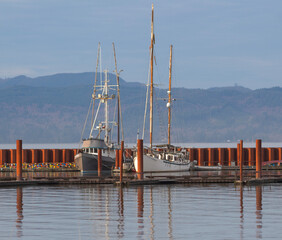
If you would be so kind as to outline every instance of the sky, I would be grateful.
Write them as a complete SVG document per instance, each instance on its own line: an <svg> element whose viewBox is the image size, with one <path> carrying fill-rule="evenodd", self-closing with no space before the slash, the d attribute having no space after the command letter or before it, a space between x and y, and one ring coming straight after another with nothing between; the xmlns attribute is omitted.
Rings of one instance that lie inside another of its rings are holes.
<svg viewBox="0 0 282 240"><path fill-rule="evenodd" d="M121 76L125 81L146 83L148 78L151 13L151 6L154 2L155 16L155 53L156 57L155 76L156 82L161 87L167 87L169 71L169 45L173 44L172 73L172 83L173 87L198 88L206 88L238 85L253 89L282 86L282 0L161 0L157 1L139 0L103 0L0 0L0 78L7 78L22 75L34 77L59 73L86 72L95 71L98 42L102 47L102 68L114 72L114 60L111 42L115 43L117 58L118 69L122 71Z"/></svg>

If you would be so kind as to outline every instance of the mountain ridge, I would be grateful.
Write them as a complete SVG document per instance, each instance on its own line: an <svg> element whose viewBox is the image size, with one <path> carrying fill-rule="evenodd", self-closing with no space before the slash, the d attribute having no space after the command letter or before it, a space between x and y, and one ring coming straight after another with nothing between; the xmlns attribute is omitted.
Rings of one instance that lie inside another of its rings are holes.
<svg viewBox="0 0 282 240"><path fill-rule="evenodd" d="M92 94L95 75L92 71L85 73L66 73L31 78L22 75L10 79L0 80L0 143L13 143L17 139L21 138L27 143L62 143L79 141ZM172 142L224 142L228 140L236 142L239 138L249 141L260 137L265 141L282 141L282 129L281 125L282 117L282 88L278 87L266 88L253 90L239 86L202 89L172 88L172 96L176 99L172 107ZM139 83L129 83L121 78L121 97L125 142L135 142L138 129L142 132L143 119L146 90L145 84ZM166 89L155 88L154 135L154 142L165 142L167 135L167 111L165 102L157 99L167 98ZM116 82L116 75L108 73L110 81ZM148 141L148 131L145 131L145 142ZM88 136L89 124L84 136ZM148 118L145 125L148 126ZM115 111L113 106L111 112Z"/></svg>

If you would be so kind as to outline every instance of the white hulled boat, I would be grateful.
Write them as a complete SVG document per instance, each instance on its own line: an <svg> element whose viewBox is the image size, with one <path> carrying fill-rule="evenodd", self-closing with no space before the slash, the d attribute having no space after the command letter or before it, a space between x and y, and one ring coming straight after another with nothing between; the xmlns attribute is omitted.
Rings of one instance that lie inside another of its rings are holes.
<svg viewBox="0 0 282 240"><path fill-rule="evenodd" d="M152 4L152 6L151 36L150 57L151 64L150 71L151 80L150 87L150 146L147 153L143 155L143 172L166 172L189 171L192 164L189 160L189 153L186 149L182 149L171 145L170 140L170 132L171 110L171 103L173 99L171 97L171 79L172 45L170 48L170 61L169 82L169 86L167 102L168 114L168 144L160 146L152 146L153 130L153 72L154 46L155 38L153 29L154 27L154 9ZM137 157L134 157L134 163L135 169L138 171ZM145 117L144 117L143 136L144 140ZM146 117L146 109L145 111L145 115ZM147 100L146 103L147 106Z"/></svg>

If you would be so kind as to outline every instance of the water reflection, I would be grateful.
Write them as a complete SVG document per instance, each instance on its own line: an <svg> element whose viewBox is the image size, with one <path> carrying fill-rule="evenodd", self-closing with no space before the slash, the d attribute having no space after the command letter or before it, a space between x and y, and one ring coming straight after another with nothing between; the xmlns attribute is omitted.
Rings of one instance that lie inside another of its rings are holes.
<svg viewBox="0 0 282 240"><path fill-rule="evenodd" d="M138 187L137 188L137 205L138 205L137 209L137 213L138 233L137 232L138 238L142 239L142 237L144 234L144 220L143 216L144 210L144 187L142 186Z"/></svg>
<svg viewBox="0 0 282 240"><path fill-rule="evenodd" d="M256 228L257 228L256 235L257 238L260 239L262 238L262 206L262 186L256 186L256 225L257 223Z"/></svg>
<svg viewBox="0 0 282 240"><path fill-rule="evenodd" d="M118 222L118 228L117 235L119 239L120 239L124 237L124 202L123 197L124 199L123 187L121 186L119 187L118 196L118 217L119 215Z"/></svg>
<svg viewBox="0 0 282 240"><path fill-rule="evenodd" d="M241 184L240 189L240 239L243 239L244 225L244 212L243 197L243 187Z"/></svg>
<svg viewBox="0 0 282 240"><path fill-rule="evenodd" d="M256 239L262 239L262 186L257 186L255 187L256 195L256 209L255 213L256 219ZM240 239L244 239L244 203L243 196L244 190L243 186L240 186ZM249 210L247 209L246 209L247 211Z"/></svg>
<svg viewBox="0 0 282 240"><path fill-rule="evenodd" d="M168 235L169 239L173 239L172 230L172 209L171 194L171 186L169 186L168 189Z"/></svg>
<svg viewBox="0 0 282 240"><path fill-rule="evenodd" d="M150 239L154 240L152 239L154 239L154 226L155 228L154 223L154 210L153 195L153 188L151 185L150 190L150 213L149 217L150 221Z"/></svg>
<svg viewBox="0 0 282 240"><path fill-rule="evenodd" d="M237 239L249 239L274 238L280 234L279 221L282 212L279 207L282 189L281 185L274 185L271 189L265 188L265 197L269 206L262 211L262 187L240 187L235 190L232 184L228 185L209 184L208 186L192 185L157 185L118 187L114 187L110 185L81 185L59 186L32 186L24 187L25 200L23 205L23 188L1 188L0 199L1 203L0 208L3 217L0 223L1 238L8 239L24 238L29 239L44 233L51 239L146 239L187 239L199 239L203 238L214 239ZM262 213L264 222L262 227Z"/></svg>
<svg viewBox="0 0 282 240"><path fill-rule="evenodd" d="M23 233L22 229L23 213L23 192L22 187L18 187L17 190L17 212L16 210L17 214L16 226L17 230L17 237L22 237Z"/></svg>

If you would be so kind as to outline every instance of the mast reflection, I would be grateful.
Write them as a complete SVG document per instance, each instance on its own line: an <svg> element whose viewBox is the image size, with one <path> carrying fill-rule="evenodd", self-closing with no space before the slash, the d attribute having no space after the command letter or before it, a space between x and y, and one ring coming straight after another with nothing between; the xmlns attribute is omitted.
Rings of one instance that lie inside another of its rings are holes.
<svg viewBox="0 0 282 240"><path fill-rule="evenodd" d="M22 237L23 235L22 227L23 215L23 192L22 187L18 187L17 190L17 218L16 223L17 233L17 237Z"/></svg>
<svg viewBox="0 0 282 240"><path fill-rule="evenodd" d="M172 230L172 210L171 195L171 188L169 185L168 190L168 235L169 239L173 239Z"/></svg>
<svg viewBox="0 0 282 240"><path fill-rule="evenodd" d="M154 224L153 219L154 221L153 214L154 216L154 211L153 196L153 188L151 185L150 192L150 214L149 218L150 220L150 239L153 240L154 238L154 226L155 228Z"/></svg>

